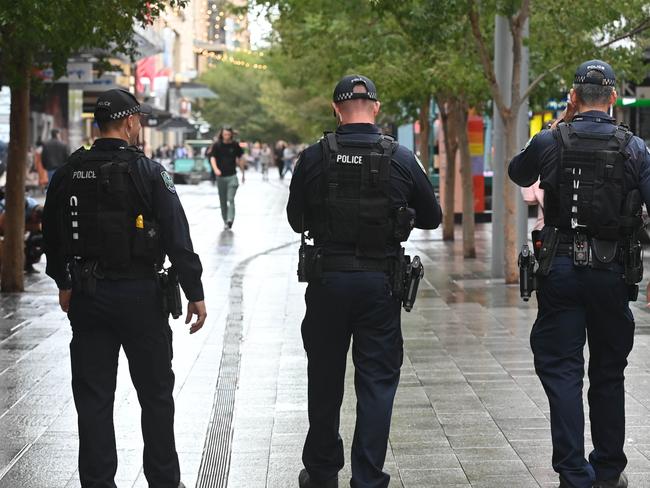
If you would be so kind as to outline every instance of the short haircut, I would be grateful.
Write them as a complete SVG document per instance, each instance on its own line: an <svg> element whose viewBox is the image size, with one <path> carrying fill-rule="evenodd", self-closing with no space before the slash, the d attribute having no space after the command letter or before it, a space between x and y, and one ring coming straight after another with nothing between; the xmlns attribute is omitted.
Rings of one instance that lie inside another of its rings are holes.
<svg viewBox="0 0 650 488"><path fill-rule="evenodd" d="M124 119L111 120L113 119L105 120L95 119L99 128L100 132L105 132L114 130L120 127Z"/></svg>
<svg viewBox="0 0 650 488"><path fill-rule="evenodd" d="M614 88L615 87L592 84L574 84L573 87L579 100L584 104L589 106L594 105L601 105L608 104ZM592 70L587 73L587 77L601 80L604 79L604 75L600 71Z"/></svg>
<svg viewBox="0 0 650 488"><path fill-rule="evenodd" d="M52 129L50 133L52 138L56 138L59 134L59 130L55 128L56 129Z"/></svg>
<svg viewBox="0 0 650 488"><path fill-rule="evenodd" d="M375 101L369 99L359 98L360 99L355 99L338 102L336 104L340 111L346 113L362 111L371 112L373 109Z"/></svg>

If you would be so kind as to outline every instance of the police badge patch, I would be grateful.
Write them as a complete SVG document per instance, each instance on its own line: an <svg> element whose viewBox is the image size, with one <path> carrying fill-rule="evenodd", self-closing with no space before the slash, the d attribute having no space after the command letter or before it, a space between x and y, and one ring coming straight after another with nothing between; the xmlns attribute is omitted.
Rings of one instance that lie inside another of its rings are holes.
<svg viewBox="0 0 650 488"><path fill-rule="evenodd" d="M167 189L172 193L176 193L176 190L173 182L173 178L171 177L167 171L162 171L161 174L162 179Z"/></svg>

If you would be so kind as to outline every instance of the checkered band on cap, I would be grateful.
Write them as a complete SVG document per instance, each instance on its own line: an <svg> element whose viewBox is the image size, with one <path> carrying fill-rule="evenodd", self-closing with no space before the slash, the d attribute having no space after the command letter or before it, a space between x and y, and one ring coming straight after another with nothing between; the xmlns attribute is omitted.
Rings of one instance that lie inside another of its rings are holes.
<svg viewBox="0 0 650 488"><path fill-rule="evenodd" d="M113 120L117 120L140 112L140 105L137 105L129 109L110 114L110 118Z"/></svg>
<svg viewBox="0 0 650 488"><path fill-rule="evenodd" d="M345 92L336 96L334 100L336 102L341 102L349 100L356 98L359 99L363 98L364 99L369 99L376 100L378 95L374 92Z"/></svg>
<svg viewBox="0 0 650 488"><path fill-rule="evenodd" d="M583 84L585 83L587 79L593 80L594 78L593 77L581 76L575 76L574 81L574 83L579 84ZM601 85L604 86L615 86L615 80L606 78L601 79ZM595 84L597 83L593 83L591 84Z"/></svg>

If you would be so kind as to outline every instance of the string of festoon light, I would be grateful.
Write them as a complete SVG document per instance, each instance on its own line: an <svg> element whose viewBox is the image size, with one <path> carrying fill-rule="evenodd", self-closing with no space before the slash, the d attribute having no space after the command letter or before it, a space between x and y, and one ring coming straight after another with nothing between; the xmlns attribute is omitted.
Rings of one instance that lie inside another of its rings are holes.
<svg viewBox="0 0 650 488"><path fill-rule="evenodd" d="M221 62L229 63L240 67L252 69L263 70L267 70L268 66L264 64L241 60L234 57L226 53L222 54L209 51L205 49L201 49L195 48L194 52L211 60ZM260 58L264 54L260 53Z"/></svg>

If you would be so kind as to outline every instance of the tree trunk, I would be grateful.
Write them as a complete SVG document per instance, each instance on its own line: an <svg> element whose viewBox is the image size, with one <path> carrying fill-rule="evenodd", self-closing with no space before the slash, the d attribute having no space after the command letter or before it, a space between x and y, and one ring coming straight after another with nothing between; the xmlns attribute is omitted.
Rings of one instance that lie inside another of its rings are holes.
<svg viewBox="0 0 650 488"><path fill-rule="evenodd" d="M427 96L423 102L419 112L420 136L419 145L421 162L428 176L431 175L429 146L430 132L430 109L431 97Z"/></svg>
<svg viewBox="0 0 650 488"><path fill-rule="evenodd" d="M456 134L456 123L454 119L457 115L457 111L452 107L458 102L452 98L445 100L439 100L438 105L441 116L441 122L444 135L444 141L446 157L446 169L444 181L440 181L444 186L444 201L442 206L443 214L443 240L448 241L454 241L454 216L455 184L456 166L455 168L456 153L458 146Z"/></svg>
<svg viewBox="0 0 650 488"><path fill-rule="evenodd" d="M1 272L0 275L2 292L19 292L24 291L24 243L25 221L25 183L29 128L29 104L30 82L29 61L25 60L23 68L24 80L20 85L11 87L10 126L10 136L5 193L6 200Z"/></svg>
<svg viewBox="0 0 650 488"><path fill-rule="evenodd" d="M504 218L505 236L504 248L505 254L504 259L506 283L513 284L519 282L519 276L517 260L518 256L517 241L517 214L516 201L518 189L508 176L507 167L510 161L517 151L517 111L512 110L508 117L503 117L504 126L506 137L506 161L501 163L505 165L504 178L504 190L505 214Z"/></svg>
<svg viewBox="0 0 650 488"><path fill-rule="evenodd" d="M466 101L462 100L456 105L458 113L456 120L457 126L458 146L460 154L462 192L462 221L463 243L463 256L466 258L476 258L475 238L474 195L472 165L468 134L468 105Z"/></svg>

